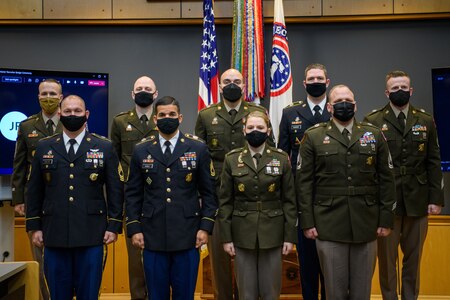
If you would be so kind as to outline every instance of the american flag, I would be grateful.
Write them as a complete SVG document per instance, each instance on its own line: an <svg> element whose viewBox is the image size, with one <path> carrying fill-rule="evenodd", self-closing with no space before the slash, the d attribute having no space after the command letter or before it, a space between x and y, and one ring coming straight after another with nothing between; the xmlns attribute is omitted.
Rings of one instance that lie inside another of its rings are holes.
<svg viewBox="0 0 450 300"><path fill-rule="evenodd" d="M198 111L213 103L217 103L219 98L218 60L215 25L212 0L204 0L203 5L204 16L203 21L203 32L200 59L199 85L198 106Z"/></svg>
<svg viewBox="0 0 450 300"><path fill-rule="evenodd" d="M282 115L283 108L292 103L292 73L289 54L289 50L287 38L287 32L285 24L283 4L282 0L275 0L274 5L273 43L272 49L271 68L270 114L270 117L273 129L273 135L278 142L279 126Z"/></svg>

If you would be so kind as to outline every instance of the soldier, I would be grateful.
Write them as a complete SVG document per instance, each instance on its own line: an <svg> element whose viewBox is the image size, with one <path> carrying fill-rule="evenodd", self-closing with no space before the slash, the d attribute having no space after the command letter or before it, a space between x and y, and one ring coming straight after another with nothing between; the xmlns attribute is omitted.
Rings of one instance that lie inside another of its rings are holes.
<svg viewBox="0 0 450 300"><path fill-rule="evenodd" d="M396 265L399 243L403 253L401 295L403 299L418 299L420 279L419 275L421 255L427 232L428 224L427 214L439 214L444 203L442 176L440 161L440 152L435 124L431 115L412 106L409 101L413 91L409 75L402 71L393 71L386 75L386 88L385 93L390 102L384 107L368 114L365 119L381 129L386 138L393 158L397 192L394 229L390 236L378 239L379 276L383 299L397 299L397 274Z"/></svg>
<svg viewBox="0 0 450 300"><path fill-rule="evenodd" d="M62 128L59 122L59 117L57 113L59 103L63 97L61 84L57 81L53 79L45 79L38 85L39 92L38 97L40 106L42 110L38 113L21 122L19 126L13 165L12 186L12 203L16 212L23 216L25 212L25 202L26 180L36 148L38 141L43 138L61 132ZM40 297L45 300L49 299L48 289L44 279L42 255L42 249L34 246L31 240L31 236L29 236L33 259L39 263Z"/></svg>
<svg viewBox="0 0 450 300"><path fill-rule="evenodd" d="M255 111L250 113L246 119L244 133L248 143L242 148L237 148L226 155L221 178L219 220L221 227L221 236L224 249L230 256L235 258L235 271L240 299L278 299L281 291L282 254L288 255L297 239L296 223L297 219L297 207L296 203L293 177L288 157L282 150L266 145L266 141L270 134L269 119L264 112Z"/></svg>
<svg viewBox="0 0 450 300"><path fill-rule="evenodd" d="M150 78L146 76L142 76L135 81L133 90L131 92L131 96L135 103L135 107L129 111L118 114L113 120L111 130L111 139L114 147L119 157L124 170L125 178L128 178L131 156L135 145L146 137L155 137L157 134L156 126L153 120L153 101L157 98L158 94L154 81ZM143 268L142 264L141 251L132 245L131 239L126 238L126 242L128 255L128 271L131 299L146 299L147 295Z"/></svg>
<svg viewBox="0 0 450 300"><path fill-rule="evenodd" d="M26 230L32 234L32 241L36 247L45 247L44 265L46 281L48 283L51 299L72 299L75 294L80 299L98 299L103 269L105 245L114 242L122 229L123 197L123 189L119 174L123 174L118 158L110 141L105 138L87 132L86 123L89 113L82 98L71 94L60 102L60 120L63 125L63 133L46 138L39 142L32 164L26 199ZM108 198L104 198L104 189Z"/></svg>
<svg viewBox="0 0 450 300"><path fill-rule="evenodd" d="M208 234L212 232L217 209L213 183L214 168L206 145L196 137L188 134L182 134L178 129L183 117L180 113L179 103L174 98L166 96L156 101L154 120L160 132L156 137L151 137L136 145L131 161L129 179L126 185L126 205L127 233L136 247L143 250L143 262L147 287L152 300L169 300L171 291L173 300L193 300L199 263L199 247L207 243Z"/></svg>
<svg viewBox="0 0 450 300"><path fill-rule="evenodd" d="M243 127L243 120L250 112L255 111L266 112L263 107L243 101L243 94L244 84L242 74L237 70L233 69L229 69L222 74L219 87L223 100L200 111L197 120L195 130L196 135L206 141L213 161L216 172L216 191L218 192L220 183L219 176L221 172L225 154L234 149L242 147L246 144L242 129ZM233 289L230 257L224 252L220 237L220 226L216 224L208 246L213 277L214 297L217 300L228 300L233 298ZM269 143L274 145L272 132Z"/></svg>
<svg viewBox="0 0 450 300"><path fill-rule="evenodd" d="M296 167L300 143L306 130L317 123L329 121L330 115L325 106L327 101L326 90L330 83L325 66L321 64L315 63L307 66L305 70L305 78L303 82L308 98L304 101L299 101L295 102L283 109L282 118L280 124L280 131L278 147L289 154L293 171ZM297 251L300 267L301 282L303 299L308 300L318 300L319 284L319 277L321 282L321 299L326 300L324 283L316 248L315 241L304 236L302 229L298 226L298 238Z"/></svg>
<svg viewBox="0 0 450 300"><path fill-rule="evenodd" d="M392 211L395 204L395 186L388 146L379 128L366 123L358 123L353 117L356 110L356 104L353 93L347 86L337 85L330 90L327 108L332 115L332 120L326 123L317 124L306 131L301 143L296 179L297 197L301 213L300 223L306 237L315 240L321 267L324 274L326 294L329 299L370 299L372 277L376 260L376 236L387 236L392 228L394 216Z"/></svg>

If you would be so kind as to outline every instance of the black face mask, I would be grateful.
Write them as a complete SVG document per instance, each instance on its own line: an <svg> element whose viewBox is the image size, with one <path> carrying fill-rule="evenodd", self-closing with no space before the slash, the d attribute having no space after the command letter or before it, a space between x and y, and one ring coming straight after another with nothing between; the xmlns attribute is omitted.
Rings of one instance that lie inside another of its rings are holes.
<svg viewBox="0 0 450 300"><path fill-rule="evenodd" d="M242 94L242 90L240 87L233 83L232 83L230 84L229 84L223 88L223 97L227 100L231 102L235 102L239 100L241 98Z"/></svg>
<svg viewBox="0 0 450 300"><path fill-rule="evenodd" d="M77 116L73 115L66 116L60 115L60 120L64 126L68 131L75 132L79 130L85 123L87 119L86 115L81 116Z"/></svg>
<svg viewBox="0 0 450 300"><path fill-rule="evenodd" d="M178 129L179 125L179 119L177 118L160 118L162 119L157 119L157 127L161 133L169 135L173 133Z"/></svg>
<svg viewBox="0 0 450 300"><path fill-rule="evenodd" d="M392 103L396 106L399 107L401 107L405 105L409 102L410 97L410 93L409 91L405 91L400 89L401 90L395 91L397 92L392 92L389 94L389 98Z"/></svg>
<svg viewBox="0 0 450 300"><path fill-rule="evenodd" d="M353 118L355 113L354 111L355 107L355 103L344 102L340 102L333 105L334 112L333 113L333 117L340 121L345 122L346 122Z"/></svg>
<svg viewBox="0 0 450 300"><path fill-rule="evenodd" d="M313 97L318 97L322 95L326 92L326 83L314 83L312 84L306 84L306 89L307 93Z"/></svg>
<svg viewBox="0 0 450 300"><path fill-rule="evenodd" d="M154 101L153 99L154 93L142 92L138 92L140 93L135 93L135 98L134 100L137 105L141 107L146 107L150 106L153 102Z"/></svg>
<svg viewBox="0 0 450 300"><path fill-rule="evenodd" d="M260 146L266 141L268 137L267 132L263 132L256 130L251 131L253 132L247 133L246 133L245 137L251 146L256 148Z"/></svg>

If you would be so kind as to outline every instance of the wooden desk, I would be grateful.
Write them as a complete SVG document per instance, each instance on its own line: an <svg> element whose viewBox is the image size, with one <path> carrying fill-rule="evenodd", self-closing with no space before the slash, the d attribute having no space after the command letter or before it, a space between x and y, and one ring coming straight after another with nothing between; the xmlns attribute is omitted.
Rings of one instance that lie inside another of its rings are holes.
<svg viewBox="0 0 450 300"><path fill-rule="evenodd" d="M39 268L37 262L6 262L4 263L0 263L0 300L14 300L18 299L37 300L39 299Z"/></svg>

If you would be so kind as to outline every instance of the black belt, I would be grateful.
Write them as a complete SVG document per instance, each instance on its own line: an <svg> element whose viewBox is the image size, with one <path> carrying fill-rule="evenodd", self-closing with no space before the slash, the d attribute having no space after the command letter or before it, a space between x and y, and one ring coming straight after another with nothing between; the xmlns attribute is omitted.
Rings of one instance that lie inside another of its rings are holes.
<svg viewBox="0 0 450 300"><path fill-rule="evenodd" d="M358 195L363 195L368 194L372 195L376 194L378 190L378 186L359 186L337 187L322 187L318 186L320 187L316 187L316 194L323 195L349 196Z"/></svg>
<svg viewBox="0 0 450 300"><path fill-rule="evenodd" d="M394 174L397 175L413 175L420 174L425 172L425 170L417 168L408 167L404 166L399 166L401 167L395 167L394 170Z"/></svg>
<svg viewBox="0 0 450 300"><path fill-rule="evenodd" d="M245 202L241 201L237 201L236 203L235 201L235 209L237 210L256 211L260 211L270 209L277 209L282 207L281 202L279 201L265 201L249 202L245 201Z"/></svg>

